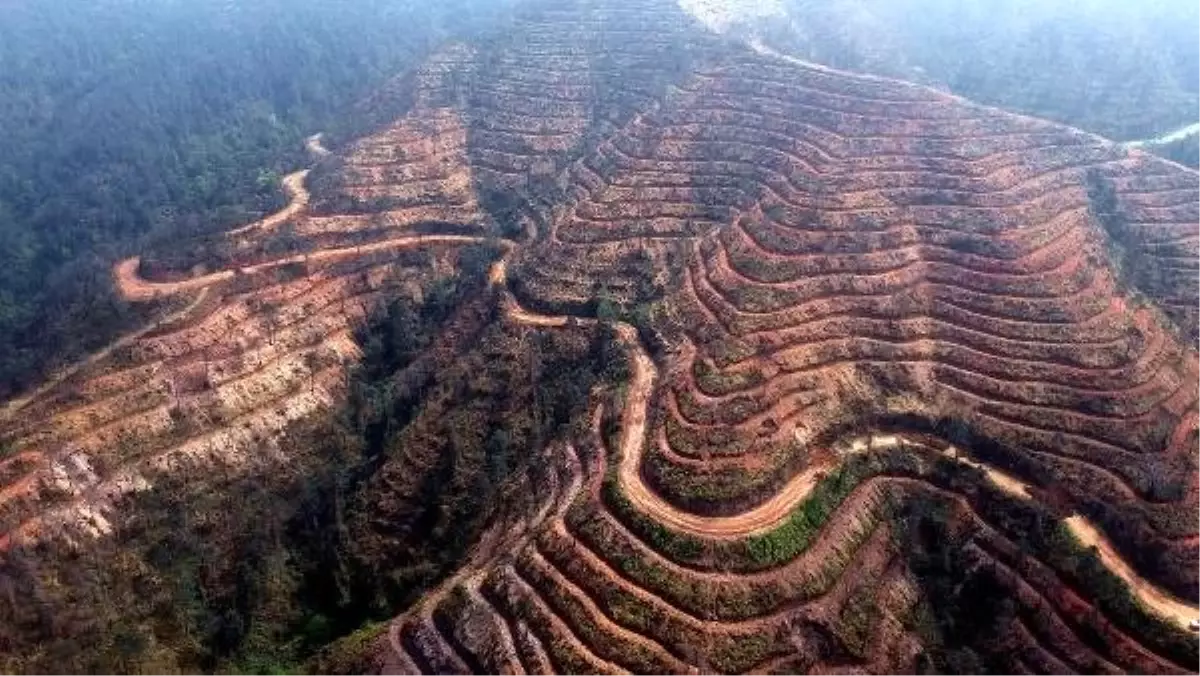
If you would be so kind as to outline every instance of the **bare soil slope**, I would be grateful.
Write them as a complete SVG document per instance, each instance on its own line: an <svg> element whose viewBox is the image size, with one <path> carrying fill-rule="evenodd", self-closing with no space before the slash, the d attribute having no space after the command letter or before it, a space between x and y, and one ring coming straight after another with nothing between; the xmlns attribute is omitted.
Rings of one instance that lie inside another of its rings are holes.
<svg viewBox="0 0 1200 676"><path fill-rule="evenodd" d="M311 138L317 169L289 177L293 202L281 213L229 233L228 258L206 270L145 270L136 258L116 266L117 286L133 301L198 294L184 312L101 353L16 405L0 432L18 451L0 462L0 527L5 548L51 538L103 537L122 496L171 475L286 461L274 441L289 421L336 406L343 373L358 355L351 333L374 301L404 289L384 282L458 264L463 247L490 242L504 252L489 276L500 320L556 331L570 325L611 334L626 356L630 379L619 392L596 392L592 416L574 437L554 440L524 472L534 494L528 510L503 510L460 572L392 623L378 644L380 666L388 670L522 672L909 671L939 647L927 621L936 593L915 524L936 521L956 543L955 571L986 578L1007 605L989 629L990 658L1013 671L1194 672L1195 644L1182 626L1197 614L1197 301L1197 173L1069 128L980 106L912 84L806 66L714 42L669 1L581 1L532 6L501 34L473 45L451 45L364 105L393 110L387 96L404 96L406 113L330 156Z"/></svg>

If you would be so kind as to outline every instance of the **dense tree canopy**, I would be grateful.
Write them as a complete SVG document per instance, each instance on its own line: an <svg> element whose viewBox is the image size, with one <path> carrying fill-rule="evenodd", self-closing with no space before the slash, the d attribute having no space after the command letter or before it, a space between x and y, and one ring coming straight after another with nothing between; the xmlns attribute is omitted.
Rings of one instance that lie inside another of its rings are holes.
<svg viewBox="0 0 1200 676"><path fill-rule="evenodd" d="M434 3L374 0L360 2L180 0L102 0L86 3L34 2L0 4L0 125L6 140L0 158L0 346L0 395L34 382L48 367L107 341L111 334L137 318L111 295L107 267L115 257L137 252L151 238L159 241L244 220L278 204L277 175L302 163L302 137L338 124L348 106L452 33L488 16L462 0Z"/></svg>
<svg viewBox="0 0 1200 676"><path fill-rule="evenodd" d="M759 26L748 27L776 49L819 62L935 84L977 101L1065 122L1117 140L1132 140L1151 137L1197 121L1200 45L1195 32L1200 16L1196 3L1185 0L1152 0L1144 2L1031 0L785 0L783 4L792 21L768 18Z"/></svg>

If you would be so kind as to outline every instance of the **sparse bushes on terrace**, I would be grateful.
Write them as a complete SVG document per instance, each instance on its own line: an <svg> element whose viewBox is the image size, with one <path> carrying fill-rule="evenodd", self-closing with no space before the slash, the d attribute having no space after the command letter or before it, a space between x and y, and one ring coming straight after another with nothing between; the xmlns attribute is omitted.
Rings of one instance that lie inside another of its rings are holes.
<svg viewBox="0 0 1200 676"><path fill-rule="evenodd" d="M750 389L765 382L765 377L760 370L748 370L737 372L722 372L708 359L697 358L693 363L692 371L698 386L706 394L710 396L726 396L738 391Z"/></svg>
<svg viewBox="0 0 1200 676"><path fill-rule="evenodd" d="M520 585L511 571L506 566L490 574L480 590L501 612L512 618L519 618L528 625L544 647L553 666L558 673L580 674L599 673L597 666L576 651L565 637L558 632L549 614Z"/></svg>
<svg viewBox="0 0 1200 676"><path fill-rule="evenodd" d="M665 499L688 511L710 515L725 515L738 513L759 503L768 495L782 486L790 475L803 466L804 458L791 447L785 444L756 453L756 460L761 460L766 467L753 472L739 466L723 467L701 470L676 464L655 446L648 448L643 458L642 471L648 484Z"/></svg>
<svg viewBox="0 0 1200 676"><path fill-rule="evenodd" d="M602 628L580 598L553 577L541 562L536 562L528 553L518 557L515 566L521 576L532 586L537 588L547 603L598 656L631 669L636 673L662 673L671 671L670 665L665 662L649 648Z"/></svg>

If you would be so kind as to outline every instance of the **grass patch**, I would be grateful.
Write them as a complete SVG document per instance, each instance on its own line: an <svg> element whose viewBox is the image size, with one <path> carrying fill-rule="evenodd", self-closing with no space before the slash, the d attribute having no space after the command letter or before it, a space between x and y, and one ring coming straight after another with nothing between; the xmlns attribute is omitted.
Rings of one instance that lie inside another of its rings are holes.
<svg viewBox="0 0 1200 676"><path fill-rule="evenodd" d="M620 489L615 470L610 470L604 481L603 488L603 496L607 505L635 532L642 537L655 549L673 560L680 562L695 562L703 556L705 549L704 543L697 539L677 532L666 527L637 510Z"/></svg>
<svg viewBox="0 0 1200 676"><path fill-rule="evenodd" d="M747 538L745 546L750 559L757 567L770 567L780 565L794 558L808 548L817 534L844 499L866 478L866 474L848 463L836 469L819 482L809 497L796 507L781 526L764 534Z"/></svg>
<svg viewBox="0 0 1200 676"><path fill-rule="evenodd" d="M723 569L742 572L761 570L785 564L807 549L828 520L850 493L865 480L884 471L889 463L879 456L859 456L850 459L819 482L810 496L795 507L784 522L776 529L735 542L711 542L666 527L637 510L623 493L618 485L615 470L610 470L604 481L602 495L605 503L622 523L664 556L682 565L711 570L718 559Z"/></svg>

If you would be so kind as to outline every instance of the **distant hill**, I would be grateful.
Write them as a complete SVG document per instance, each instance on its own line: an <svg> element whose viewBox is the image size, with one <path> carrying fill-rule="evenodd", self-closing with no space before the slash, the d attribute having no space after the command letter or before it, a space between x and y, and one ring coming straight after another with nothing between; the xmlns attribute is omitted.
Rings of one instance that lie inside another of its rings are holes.
<svg viewBox="0 0 1200 676"><path fill-rule="evenodd" d="M424 3L381 0L334 4L317 0L230 2L223 0L100 0L84 3L32 0L0 4L0 123L5 147L0 155L0 397L29 386L55 367L103 344L141 319L109 292L108 267L114 258L136 251L146 235L163 242L247 220L279 205L278 176L304 162L303 137L336 127L347 107L394 73L411 65L448 36L464 32L490 16L470 0Z"/></svg>
<svg viewBox="0 0 1200 676"><path fill-rule="evenodd" d="M1180 0L1141 2L1010 0L774 0L746 4L734 0L680 0L682 4L717 29L792 56L840 68L887 75L945 88L974 100L1067 123L1116 140L1133 140L1155 136L1197 121L1200 45L1196 30L1200 19L1197 3Z"/></svg>

